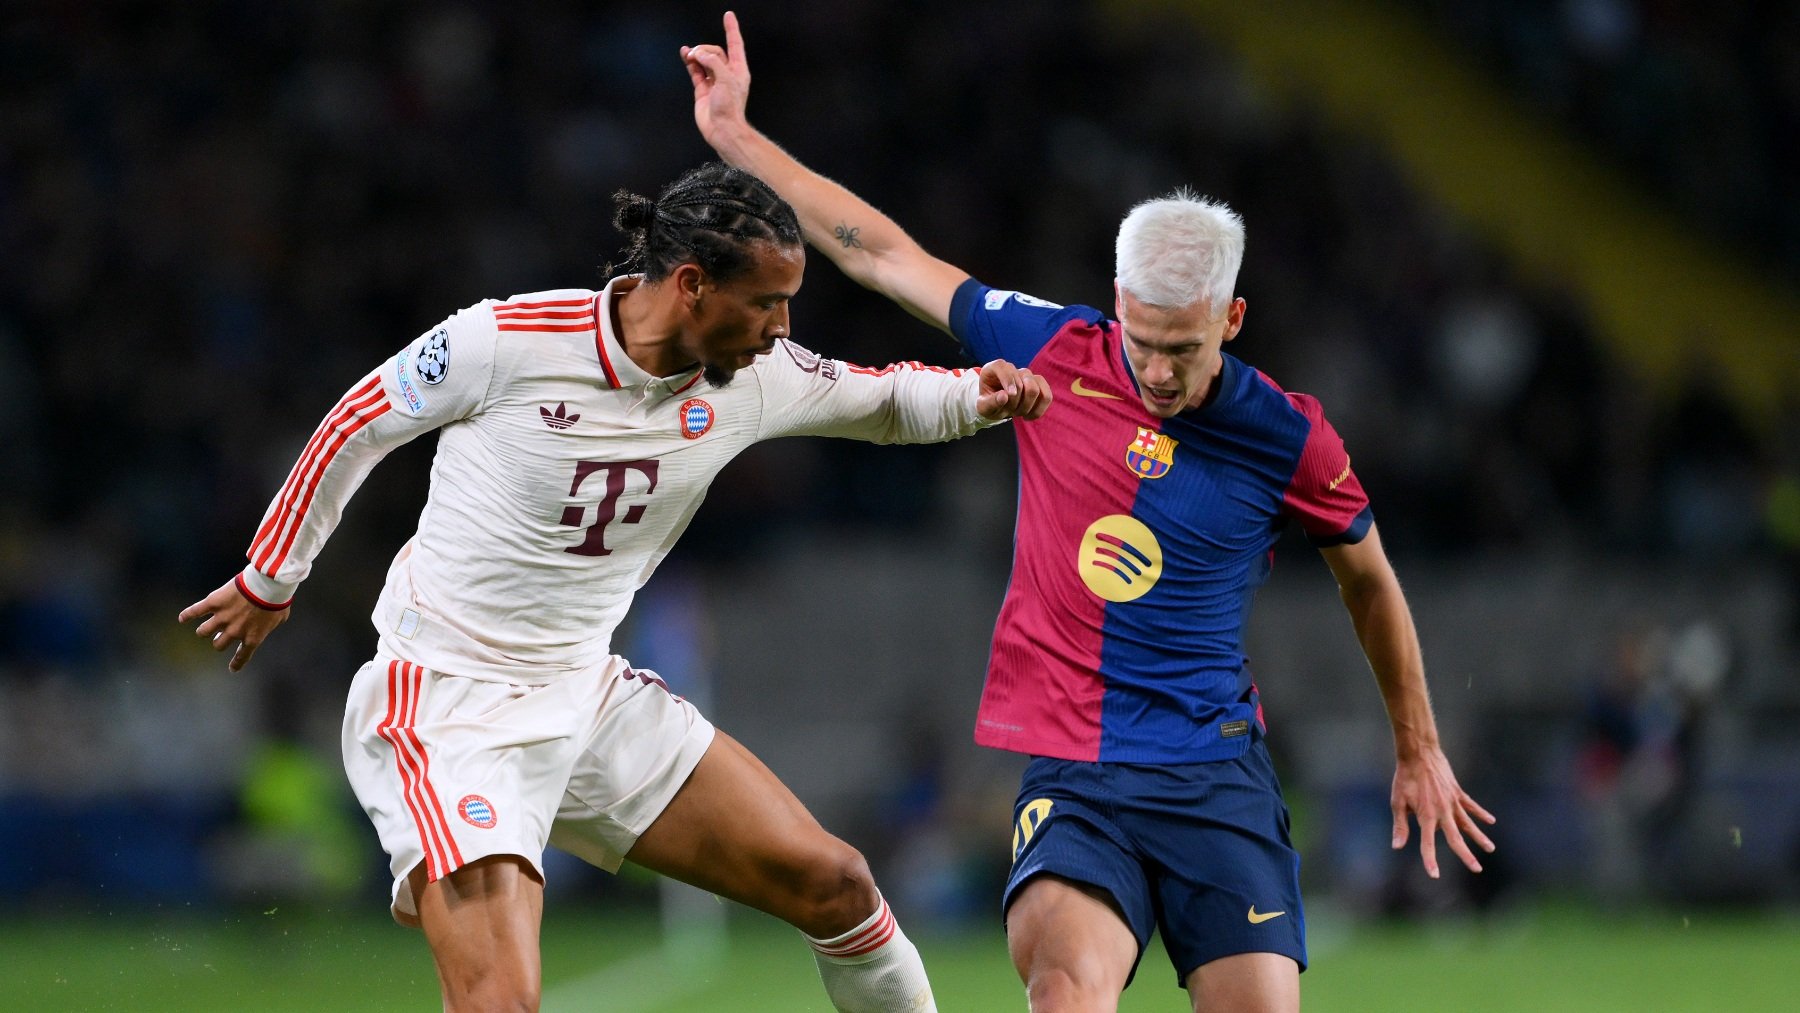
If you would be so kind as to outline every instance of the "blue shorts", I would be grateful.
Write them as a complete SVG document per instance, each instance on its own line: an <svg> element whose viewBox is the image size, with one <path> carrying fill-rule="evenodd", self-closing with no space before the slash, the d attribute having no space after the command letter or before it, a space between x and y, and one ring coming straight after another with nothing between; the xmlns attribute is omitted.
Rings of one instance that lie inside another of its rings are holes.
<svg viewBox="0 0 1800 1013"><path fill-rule="evenodd" d="M1288 814L1267 752L1260 738L1238 759L1185 765L1155 766L1034 758L1025 770L1014 814L1014 860L1003 900L1003 913L1032 878L1048 873L1110 892L1136 939L1140 961L1154 928L1159 928L1181 986L1191 971L1215 959L1240 953L1269 952L1290 956L1304 970L1307 962L1303 913L1299 891L1299 856L1290 843Z"/></svg>

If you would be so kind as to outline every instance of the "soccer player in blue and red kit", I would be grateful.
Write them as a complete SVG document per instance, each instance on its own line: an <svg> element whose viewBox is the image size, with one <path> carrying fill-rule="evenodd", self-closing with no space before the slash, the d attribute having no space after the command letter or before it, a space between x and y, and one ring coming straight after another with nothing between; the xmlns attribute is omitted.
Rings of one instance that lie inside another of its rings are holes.
<svg viewBox="0 0 1800 1013"><path fill-rule="evenodd" d="M1247 306L1233 291L1244 245L1243 223L1227 206L1181 193L1135 207L1119 229L1115 316L988 287L925 252L896 225L846 190L802 166L746 122L749 74L736 18L725 15L726 45L684 48L702 134L724 159L763 178L798 211L806 237L853 278L957 337L977 360L1004 356L1049 379L1058 401L1040 422L1017 428L1021 476L1013 575L996 630L976 731L978 743L1030 754L1014 815L1014 865L1003 902L1010 950L1035 1012L1114 1010L1155 927L1196 1010L1296 1010L1306 953L1297 864L1284 803L1263 741L1266 729L1240 641L1253 594L1269 573L1271 547L1287 522L1296 521L1326 557L1377 680L1393 727L1397 767L1392 790L1393 847L1406 845L1409 815L1418 822L1423 866L1436 877L1436 833L1471 871L1481 867L1466 838L1493 850L1478 822L1494 819L1461 789L1437 739L1414 624L1343 446L1313 397L1288 392L1220 347L1240 333Z"/></svg>

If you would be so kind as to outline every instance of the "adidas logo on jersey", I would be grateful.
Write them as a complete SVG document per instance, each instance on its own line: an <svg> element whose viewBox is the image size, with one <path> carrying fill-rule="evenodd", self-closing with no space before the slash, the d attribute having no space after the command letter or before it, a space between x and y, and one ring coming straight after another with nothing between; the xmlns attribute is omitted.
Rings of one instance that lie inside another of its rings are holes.
<svg viewBox="0 0 1800 1013"><path fill-rule="evenodd" d="M554 412L547 408L540 406L539 410L546 425L553 430L566 430L581 419L580 413L568 414L566 408L566 402L559 402Z"/></svg>

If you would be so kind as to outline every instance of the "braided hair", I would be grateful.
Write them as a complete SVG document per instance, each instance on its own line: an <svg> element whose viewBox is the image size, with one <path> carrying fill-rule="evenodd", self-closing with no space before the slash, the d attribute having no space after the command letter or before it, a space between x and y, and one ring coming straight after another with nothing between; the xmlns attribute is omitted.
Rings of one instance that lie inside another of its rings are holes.
<svg viewBox="0 0 1800 1013"><path fill-rule="evenodd" d="M649 282L661 281L683 263L694 262L712 279L723 282L750 269L755 261L750 244L759 241L798 246L804 241L794 209L756 176L717 161L695 168L667 187L655 201L622 189L613 194L616 208L613 226L631 238L621 261L606 266L606 277L625 271L641 271Z"/></svg>

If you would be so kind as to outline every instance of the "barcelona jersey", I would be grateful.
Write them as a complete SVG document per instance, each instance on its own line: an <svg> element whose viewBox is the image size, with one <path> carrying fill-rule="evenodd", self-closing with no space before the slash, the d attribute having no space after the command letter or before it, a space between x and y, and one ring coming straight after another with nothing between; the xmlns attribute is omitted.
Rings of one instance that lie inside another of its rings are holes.
<svg viewBox="0 0 1800 1013"><path fill-rule="evenodd" d="M1144 408L1122 345L1121 328L1092 307L1054 305L1016 292L992 289L971 279L958 288L950 312L951 329L977 361L1001 357L1030 368L1050 382L1056 404L1041 420L1015 425L1020 457L1020 489L1012 575L994 635L975 737L983 745L1061 759L1131 763L1193 763L1241 756L1263 720L1241 642L1252 598L1269 573L1274 542L1292 520L1319 546L1361 541L1373 517L1343 445L1312 396L1286 393L1260 372L1225 353L1217 394L1203 406L1163 420Z"/></svg>

